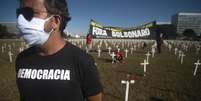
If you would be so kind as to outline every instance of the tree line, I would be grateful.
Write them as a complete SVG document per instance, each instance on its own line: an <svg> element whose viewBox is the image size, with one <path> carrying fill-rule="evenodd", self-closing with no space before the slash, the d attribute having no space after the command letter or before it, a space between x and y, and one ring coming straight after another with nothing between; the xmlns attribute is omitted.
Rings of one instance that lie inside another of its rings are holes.
<svg viewBox="0 0 201 101"><path fill-rule="evenodd" d="M11 33L7 30L9 30L7 27L7 26L0 24L0 39L15 39L20 37L16 35L17 34Z"/></svg>

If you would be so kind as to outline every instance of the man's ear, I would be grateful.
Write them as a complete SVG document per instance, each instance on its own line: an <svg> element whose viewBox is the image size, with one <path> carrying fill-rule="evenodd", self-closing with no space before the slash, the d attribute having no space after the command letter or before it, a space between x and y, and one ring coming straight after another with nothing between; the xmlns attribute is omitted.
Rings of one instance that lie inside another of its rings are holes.
<svg viewBox="0 0 201 101"><path fill-rule="evenodd" d="M52 19L52 24L51 24L53 29L55 30L59 30L61 22L61 17L59 16L54 16Z"/></svg>

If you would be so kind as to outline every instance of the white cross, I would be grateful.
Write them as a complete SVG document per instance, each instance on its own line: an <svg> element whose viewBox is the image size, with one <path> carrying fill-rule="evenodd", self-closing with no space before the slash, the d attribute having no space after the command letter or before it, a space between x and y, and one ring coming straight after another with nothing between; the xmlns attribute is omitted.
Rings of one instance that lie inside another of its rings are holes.
<svg viewBox="0 0 201 101"><path fill-rule="evenodd" d="M128 56L128 49L126 49L125 51L126 55L125 53L125 58L129 57Z"/></svg>
<svg viewBox="0 0 201 101"><path fill-rule="evenodd" d="M131 54L133 54L133 52L134 48L132 46L131 48Z"/></svg>
<svg viewBox="0 0 201 101"><path fill-rule="evenodd" d="M180 59L181 55L182 55L182 51L180 49L179 52L178 58Z"/></svg>
<svg viewBox="0 0 201 101"><path fill-rule="evenodd" d="M19 50L20 54L24 49L23 47L20 47Z"/></svg>
<svg viewBox="0 0 201 101"><path fill-rule="evenodd" d="M183 60L184 56L186 56L182 51L181 58L181 64L183 64Z"/></svg>
<svg viewBox="0 0 201 101"><path fill-rule="evenodd" d="M135 44L134 46L134 51L138 50L137 49L137 46Z"/></svg>
<svg viewBox="0 0 201 101"><path fill-rule="evenodd" d="M125 97L125 101L128 101L129 89L130 84L134 84L135 82L135 80L122 80L121 82L122 84L126 84L126 88Z"/></svg>
<svg viewBox="0 0 201 101"><path fill-rule="evenodd" d="M120 48L118 48L118 52L120 52Z"/></svg>
<svg viewBox="0 0 201 101"><path fill-rule="evenodd" d="M152 47L152 59L155 55L155 51L156 52L154 47Z"/></svg>
<svg viewBox="0 0 201 101"><path fill-rule="evenodd" d="M172 45L170 44L168 46L170 52L172 48Z"/></svg>
<svg viewBox="0 0 201 101"><path fill-rule="evenodd" d="M102 56L101 55L101 49L98 49L98 57Z"/></svg>
<svg viewBox="0 0 201 101"><path fill-rule="evenodd" d="M144 54L148 57L146 59L148 60L146 60L149 64L149 57L151 54L149 52L149 50L147 54Z"/></svg>
<svg viewBox="0 0 201 101"><path fill-rule="evenodd" d="M86 53L89 53L89 50L87 46L85 47Z"/></svg>
<svg viewBox="0 0 201 101"><path fill-rule="evenodd" d="M144 66L144 76L146 76L145 72L146 74L146 65L150 64L145 60L144 59L144 63L139 64Z"/></svg>
<svg viewBox="0 0 201 101"><path fill-rule="evenodd" d="M4 53L4 52L5 47L4 46L0 47L2 48L2 53Z"/></svg>
<svg viewBox="0 0 201 101"><path fill-rule="evenodd" d="M11 50L11 45L9 43L8 48L10 52Z"/></svg>
<svg viewBox="0 0 201 101"><path fill-rule="evenodd" d="M199 66L200 64L201 66L200 60L197 60L197 62L193 64L195 64L196 65L193 75L196 76L197 70Z"/></svg>
<svg viewBox="0 0 201 101"><path fill-rule="evenodd" d="M112 57L112 63L116 62L115 61L115 56L116 56L114 52L111 52L113 53L109 55Z"/></svg>
<svg viewBox="0 0 201 101"><path fill-rule="evenodd" d="M111 47L108 47L108 54L111 54Z"/></svg>
<svg viewBox="0 0 201 101"><path fill-rule="evenodd" d="M118 47L120 46L116 45L116 49L120 48Z"/></svg>
<svg viewBox="0 0 201 101"><path fill-rule="evenodd" d="M175 56L177 54L178 48L175 48Z"/></svg>
<svg viewBox="0 0 201 101"><path fill-rule="evenodd" d="M97 48L100 49L100 45L97 45Z"/></svg>
<svg viewBox="0 0 201 101"><path fill-rule="evenodd" d="M98 48L102 47L102 40L100 43L100 47Z"/></svg>
<svg viewBox="0 0 201 101"><path fill-rule="evenodd" d="M12 57L13 53L10 51L8 52L10 63L12 63L13 62Z"/></svg>

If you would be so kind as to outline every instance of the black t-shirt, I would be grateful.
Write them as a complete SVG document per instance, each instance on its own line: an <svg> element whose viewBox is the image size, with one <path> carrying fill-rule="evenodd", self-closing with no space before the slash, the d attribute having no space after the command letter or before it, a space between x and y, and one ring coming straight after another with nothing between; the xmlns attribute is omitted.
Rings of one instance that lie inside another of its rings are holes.
<svg viewBox="0 0 201 101"><path fill-rule="evenodd" d="M19 54L16 60L16 73L17 85L19 89L21 101L84 101L87 97L95 95L102 92L102 88L99 77L97 69L95 65L92 57L83 51L78 48L67 42L67 44L60 50L56 53L52 55L46 56L42 56L38 54L36 46L26 50Z"/></svg>

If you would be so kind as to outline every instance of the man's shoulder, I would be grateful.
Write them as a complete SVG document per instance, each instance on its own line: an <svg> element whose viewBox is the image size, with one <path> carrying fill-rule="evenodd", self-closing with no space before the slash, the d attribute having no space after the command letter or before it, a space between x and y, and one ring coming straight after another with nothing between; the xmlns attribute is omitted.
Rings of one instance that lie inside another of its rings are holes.
<svg viewBox="0 0 201 101"><path fill-rule="evenodd" d="M36 50L35 51L35 47L31 47L29 48L28 48L23 51L17 55L17 59L16 60L22 59L30 56L31 55L35 54Z"/></svg>
<svg viewBox="0 0 201 101"><path fill-rule="evenodd" d="M82 50L76 46L69 42L66 43L66 48L65 46L66 50L70 50L72 53L76 53L74 52L79 53L82 51Z"/></svg>
<svg viewBox="0 0 201 101"><path fill-rule="evenodd" d="M70 43L66 43L68 44L68 48L73 52L71 53L77 57L77 58L82 59L86 59L90 58L91 60L92 56L90 54L86 53L87 52L74 45Z"/></svg>
<svg viewBox="0 0 201 101"><path fill-rule="evenodd" d="M85 51L76 46L69 42L68 41L66 47L67 45L66 49L69 50L71 50L72 54L79 55L84 53Z"/></svg>

